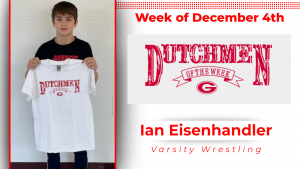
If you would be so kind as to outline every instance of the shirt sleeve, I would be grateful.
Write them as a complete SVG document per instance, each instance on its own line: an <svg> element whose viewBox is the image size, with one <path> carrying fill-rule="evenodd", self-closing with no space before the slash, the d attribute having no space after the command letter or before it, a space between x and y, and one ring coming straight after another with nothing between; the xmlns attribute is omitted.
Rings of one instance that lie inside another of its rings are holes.
<svg viewBox="0 0 300 169"><path fill-rule="evenodd" d="M34 71L30 69L28 72L27 76L24 83L22 90L22 92L28 95L27 100L28 101L30 101L32 98L34 93L35 81L35 73Z"/></svg>
<svg viewBox="0 0 300 169"><path fill-rule="evenodd" d="M42 49L42 46L40 46L37 51L35 55L35 57L37 57L41 60L42 60L41 56L43 56L41 51L42 51L41 47Z"/></svg>
<svg viewBox="0 0 300 169"><path fill-rule="evenodd" d="M86 49L86 55L87 53L86 57L93 57L93 55L91 47L88 43Z"/></svg>
<svg viewBox="0 0 300 169"><path fill-rule="evenodd" d="M95 96L97 92L96 90L95 77L94 70L93 69L89 69L88 67L88 74L89 80L88 78L89 82L89 93L93 93Z"/></svg>

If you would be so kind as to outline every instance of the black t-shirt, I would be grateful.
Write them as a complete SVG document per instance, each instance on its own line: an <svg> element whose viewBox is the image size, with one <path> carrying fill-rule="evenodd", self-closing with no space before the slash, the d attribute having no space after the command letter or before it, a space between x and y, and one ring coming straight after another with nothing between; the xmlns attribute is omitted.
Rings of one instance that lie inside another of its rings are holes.
<svg viewBox="0 0 300 169"><path fill-rule="evenodd" d="M79 39L75 36L75 40L71 43L66 45L61 45L57 44L54 40L54 38L51 40L41 45L37 51L35 55L35 57L37 57L41 60L45 59L49 59L59 61L65 60L69 58L70 59L79 59L83 60L87 57L93 57L91 48L89 44L89 43Z"/></svg>

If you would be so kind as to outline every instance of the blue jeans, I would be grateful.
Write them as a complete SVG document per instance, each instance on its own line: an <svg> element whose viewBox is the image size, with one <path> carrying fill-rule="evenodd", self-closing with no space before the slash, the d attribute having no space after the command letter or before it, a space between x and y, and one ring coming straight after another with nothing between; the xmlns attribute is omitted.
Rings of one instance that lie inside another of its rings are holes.
<svg viewBox="0 0 300 169"><path fill-rule="evenodd" d="M75 156L75 164L74 162L75 169L86 169L88 164L87 153L86 151L79 151L77 152L73 152ZM60 153L47 153L48 159L47 163L48 167L48 169L60 169Z"/></svg>

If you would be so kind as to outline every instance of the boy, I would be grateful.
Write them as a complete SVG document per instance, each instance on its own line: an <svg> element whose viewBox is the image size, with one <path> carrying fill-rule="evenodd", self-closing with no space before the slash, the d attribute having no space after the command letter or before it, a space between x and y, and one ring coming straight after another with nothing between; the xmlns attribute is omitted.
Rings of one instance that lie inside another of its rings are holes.
<svg viewBox="0 0 300 169"><path fill-rule="evenodd" d="M52 11L52 22L53 26L56 30L56 37L49 41L41 45L36 53L35 57L29 60L25 77L26 79L29 69L34 69L40 64L42 59L50 59L60 61L67 59L79 59L83 60L82 63L86 63L89 68L94 70L95 78L95 82L97 81L98 77L96 60L92 57L92 51L90 45L86 42L77 38L78 37L73 36L73 30L77 25L78 22L77 17L77 8L73 4L68 2L62 1L55 5ZM87 169L87 154L86 149L82 151L74 152L75 156L75 169ZM47 153L48 159L48 169L60 169L60 160L59 153Z"/></svg>

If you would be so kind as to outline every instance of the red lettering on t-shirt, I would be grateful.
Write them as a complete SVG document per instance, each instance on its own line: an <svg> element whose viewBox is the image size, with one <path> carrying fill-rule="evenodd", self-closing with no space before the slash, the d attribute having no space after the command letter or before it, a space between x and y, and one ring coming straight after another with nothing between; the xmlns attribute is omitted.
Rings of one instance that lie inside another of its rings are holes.
<svg viewBox="0 0 300 169"><path fill-rule="evenodd" d="M62 61L68 59L76 59L79 57L75 55L54 55L53 60L58 61Z"/></svg>

